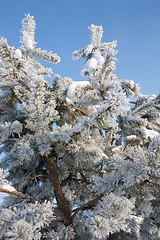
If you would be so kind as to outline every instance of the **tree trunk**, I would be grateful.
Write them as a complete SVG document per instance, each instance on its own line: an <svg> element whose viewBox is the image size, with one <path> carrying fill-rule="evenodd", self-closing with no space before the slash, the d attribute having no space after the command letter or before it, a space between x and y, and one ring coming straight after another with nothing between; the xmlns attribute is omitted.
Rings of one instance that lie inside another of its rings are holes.
<svg viewBox="0 0 160 240"><path fill-rule="evenodd" d="M59 181L58 175L56 167L50 158L46 156L43 156L43 160L46 167L48 171L50 180L51 180L52 184L54 188L54 191L57 202L59 208L60 214L58 214L62 219L67 227L68 226L71 224L73 225L72 222L71 212L70 207L68 203L62 190L62 187ZM75 235L73 239L71 240L78 240L78 237L75 230ZM74 229L74 226L73 227Z"/></svg>
<svg viewBox="0 0 160 240"><path fill-rule="evenodd" d="M118 240L118 233L113 233L112 235L111 233L107 239L108 240Z"/></svg>
<svg viewBox="0 0 160 240"><path fill-rule="evenodd" d="M58 206L61 211L65 217L66 219L66 223L68 226L71 222L71 213L69 205L66 199L62 190L61 184L60 184L57 171L56 166L53 165L55 165L49 157L45 156L43 156L43 160L46 167L48 171L49 175L49 177L54 188L54 191Z"/></svg>

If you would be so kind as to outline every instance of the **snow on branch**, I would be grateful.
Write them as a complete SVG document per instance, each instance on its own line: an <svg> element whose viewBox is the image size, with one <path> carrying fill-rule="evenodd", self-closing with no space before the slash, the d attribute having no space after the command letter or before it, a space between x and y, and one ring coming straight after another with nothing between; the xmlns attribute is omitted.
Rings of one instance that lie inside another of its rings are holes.
<svg viewBox="0 0 160 240"><path fill-rule="evenodd" d="M60 62L60 58L57 54L53 54L52 52L47 53L47 51L45 50L41 50L40 48L36 48L34 51L34 54L41 60L42 60L56 64Z"/></svg>
<svg viewBox="0 0 160 240"><path fill-rule="evenodd" d="M102 26L98 26L91 24L90 30L91 34L91 43L95 46L99 46L101 42L101 39L103 34L103 30Z"/></svg>
<svg viewBox="0 0 160 240"><path fill-rule="evenodd" d="M35 40L34 39L36 24L33 16L30 16L30 14L26 15L25 14L25 18L22 21L22 29L21 31L22 35L20 39L21 47L22 50L25 51L29 51L34 49L36 44Z"/></svg>

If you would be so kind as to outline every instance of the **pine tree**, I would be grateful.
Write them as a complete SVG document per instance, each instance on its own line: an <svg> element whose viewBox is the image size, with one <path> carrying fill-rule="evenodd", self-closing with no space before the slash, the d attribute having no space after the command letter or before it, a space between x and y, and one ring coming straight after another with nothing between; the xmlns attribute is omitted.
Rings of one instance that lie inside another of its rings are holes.
<svg viewBox="0 0 160 240"><path fill-rule="evenodd" d="M84 57L84 65L80 75L87 77L87 81L74 81L67 77L62 78L57 73L53 79L52 86L48 84L48 78L52 73L52 69L43 67L43 60L56 64L60 61L60 57L55 54L36 48L34 34L36 25L33 17L27 14L22 22L22 26L20 42L20 48L10 47L4 38L0 38L0 131L1 141L0 150L1 154L0 165L0 192L6 193L0 211L0 239L25 240L70 240L123 239L156 240L160 239L160 196L159 192L160 186L160 126L159 122L160 106L160 95L141 95L139 86L132 81L119 79L114 73L116 58L116 41L105 43L101 42L103 31L102 26L91 25L90 29L91 35L91 43L87 46L74 52L72 56L74 60Z"/></svg>

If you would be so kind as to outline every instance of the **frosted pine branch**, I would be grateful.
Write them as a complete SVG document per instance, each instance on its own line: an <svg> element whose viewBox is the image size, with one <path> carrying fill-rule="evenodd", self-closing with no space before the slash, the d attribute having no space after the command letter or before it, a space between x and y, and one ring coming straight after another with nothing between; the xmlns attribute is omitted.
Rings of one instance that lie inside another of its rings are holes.
<svg viewBox="0 0 160 240"><path fill-rule="evenodd" d="M34 54L41 60L42 60L56 64L60 62L60 58L57 54L53 54L52 52L47 53L47 51L43 50L39 49L41 48L37 48L34 50Z"/></svg>

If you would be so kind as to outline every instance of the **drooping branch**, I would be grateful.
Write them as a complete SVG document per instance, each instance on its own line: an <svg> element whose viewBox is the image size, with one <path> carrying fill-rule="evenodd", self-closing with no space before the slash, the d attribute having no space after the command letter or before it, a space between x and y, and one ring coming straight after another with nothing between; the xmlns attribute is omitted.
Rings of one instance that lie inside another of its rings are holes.
<svg viewBox="0 0 160 240"><path fill-rule="evenodd" d="M37 201L35 199L31 198L28 196L20 192L15 191L11 191L7 189L1 188L0 187L0 192L1 192L14 195L21 198L28 200L30 202L34 203Z"/></svg>
<svg viewBox="0 0 160 240"><path fill-rule="evenodd" d="M30 196L24 194L20 192L15 191L11 191L7 189L1 188L0 187L0 192L10 194L21 198L26 200L31 203L33 203L38 202L42 204L42 201L40 201L30 197ZM66 218L63 214L59 209L53 208L53 210L57 216L58 216L67 224L68 222Z"/></svg>

